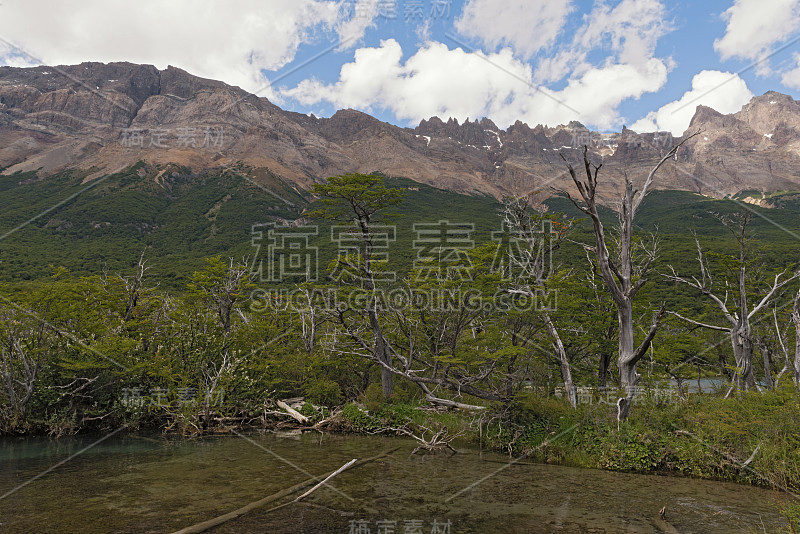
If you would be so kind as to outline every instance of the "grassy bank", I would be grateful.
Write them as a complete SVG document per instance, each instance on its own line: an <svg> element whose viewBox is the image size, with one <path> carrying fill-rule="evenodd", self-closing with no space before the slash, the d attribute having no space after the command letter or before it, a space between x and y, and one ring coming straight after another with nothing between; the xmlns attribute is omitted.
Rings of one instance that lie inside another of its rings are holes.
<svg viewBox="0 0 800 534"><path fill-rule="evenodd" d="M800 501L791 495L800 493L800 395L791 383L775 391L753 392L726 399L720 395L704 394L667 402L658 402L644 398L636 403L629 419L618 426L615 406L605 403L580 404L575 410L561 399L529 393L518 396L513 403L502 411L490 408L481 413L422 411L416 403L366 403L370 409L363 409L355 404L346 405L341 413L350 425L342 430L373 433L405 425L420 436L428 437L443 427L449 436L458 436L453 445L469 444L504 452L516 458L523 455L535 461L569 466L651 474L664 474L734 482L774 489L781 497L783 512L794 526L793 532L800 531Z"/></svg>

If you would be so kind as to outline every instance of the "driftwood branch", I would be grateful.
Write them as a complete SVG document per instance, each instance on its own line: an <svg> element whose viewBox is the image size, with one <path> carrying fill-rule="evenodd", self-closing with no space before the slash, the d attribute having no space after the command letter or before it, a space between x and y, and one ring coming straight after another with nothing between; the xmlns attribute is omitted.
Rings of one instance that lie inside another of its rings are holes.
<svg viewBox="0 0 800 534"><path fill-rule="evenodd" d="M484 410L488 408L484 406L472 405L458 402L446 399L436 397L431 394L426 394L426 400L431 403L443 406L461 409L466 410Z"/></svg>
<svg viewBox="0 0 800 534"><path fill-rule="evenodd" d="M284 402L280 400L276 400L276 405L282 409L286 411L286 413L296 420L302 424L309 424L309 419L305 416L301 414L297 411Z"/></svg>
<svg viewBox="0 0 800 534"><path fill-rule="evenodd" d="M447 428L443 427L434 433L432 429L419 425L423 432L419 436L415 434L410 430L404 427L391 429L399 433L408 436L415 440L420 444L410 453L413 455L421 451L435 452L446 449L451 451L452 455L458 452L452 447L451 442L462 435L463 431L453 435L449 434ZM425 433L430 433L431 437L426 440Z"/></svg>
<svg viewBox="0 0 800 534"><path fill-rule="evenodd" d="M344 471L353 465L358 459L352 459L337 470L329 475L323 480L306 492L294 499L292 502L297 502L309 495L320 487L324 485L331 479L337 475Z"/></svg>
<svg viewBox="0 0 800 534"><path fill-rule="evenodd" d="M195 534L207 531L212 528L237 518L251 511L301 490L309 486L318 481L320 477L309 479L233 511L209 520L193 525L172 533L173 534ZM303 495L292 501L283 504L270 510L274 510L291 504L301 499L323 484L332 477L348 468L361 466L389 455L399 449L398 447L375 456L358 461L352 461L340 468L325 475L325 479Z"/></svg>

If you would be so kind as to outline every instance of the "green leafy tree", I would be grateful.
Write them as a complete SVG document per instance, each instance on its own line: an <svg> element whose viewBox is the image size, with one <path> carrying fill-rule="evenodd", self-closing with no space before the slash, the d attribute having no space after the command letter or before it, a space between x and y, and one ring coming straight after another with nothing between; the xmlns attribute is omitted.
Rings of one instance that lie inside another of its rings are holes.
<svg viewBox="0 0 800 534"><path fill-rule="evenodd" d="M248 290L252 288L251 275L246 262L236 263L232 258L224 262L219 256L207 259L208 266L205 270L194 273L188 287L188 297L197 306L195 310L208 339L213 341L204 352L202 373L203 377L204 405L206 418L210 418L210 405L224 383L232 378L234 371L241 362L241 349L235 346L239 330L238 326L248 321L241 306L248 297Z"/></svg>
<svg viewBox="0 0 800 534"><path fill-rule="evenodd" d="M368 349L371 356L381 367L381 379L384 398L393 394L392 348L383 331L378 303L375 255L376 236L373 227L387 216L386 210L399 204L404 196L402 190L385 187L381 176L352 173L330 177L325 183L315 184L311 191L320 197L323 208L313 211L310 216L336 222L352 227L352 232L359 236L358 250L352 254L340 255L336 261L336 271L349 273L340 280L351 285L359 285L371 295L363 301L363 309L353 310L355 317L347 313L338 313L339 323L358 344ZM367 320L371 333L371 342L361 335L357 324L364 316Z"/></svg>

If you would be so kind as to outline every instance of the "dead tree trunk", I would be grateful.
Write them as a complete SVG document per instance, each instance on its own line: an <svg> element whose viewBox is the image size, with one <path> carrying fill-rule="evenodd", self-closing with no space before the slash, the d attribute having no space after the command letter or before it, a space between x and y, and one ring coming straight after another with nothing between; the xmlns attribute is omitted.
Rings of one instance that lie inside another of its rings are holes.
<svg viewBox="0 0 800 534"><path fill-rule="evenodd" d="M800 289L795 297L792 313L792 318L795 328L795 343L794 370L794 380L796 385L800 386Z"/></svg>
<svg viewBox="0 0 800 534"><path fill-rule="evenodd" d="M561 369L562 377L564 384L566 394L571 406L576 409L577 403L576 390L573 381L569 362L564 345L559 334L548 313L544 312L542 318L546 328L553 340L553 346L559 358Z"/></svg>
<svg viewBox="0 0 800 534"><path fill-rule="evenodd" d="M307 308L302 306L298 307L298 312L300 316L301 336L304 348L308 354L312 354L317 344L318 330L323 321L322 315L314 298L312 291L305 287L299 290L304 297L307 304Z"/></svg>
<svg viewBox="0 0 800 534"><path fill-rule="evenodd" d="M800 276L800 271L785 279L781 280L786 271L777 274L763 298L751 310L747 292L747 259L745 245L745 234L750 215L742 214L736 219L722 219L723 224L733 232L739 244L739 266L736 283L737 291L735 306L739 309L729 309L727 289L722 297L715 292L714 280L708 263L704 255L696 234L694 233L700 268L700 277L685 278L677 275L674 268L670 267L672 274L664 276L669 280L681 283L697 290L703 295L712 300L722 313L730 326L722 326L708 324L684 317L676 312L669 312L687 322L704 328L726 332L730 337L736 368L734 375L734 385L740 390L748 390L756 387L752 364L753 354L753 344L751 319L760 312L777 296L779 290ZM734 221L736 225L735 231L733 227Z"/></svg>
<svg viewBox="0 0 800 534"><path fill-rule="evenodd" d="M791 370L794 370L793 362L790 360L789 353L783 339L777 316L777 310L773 308L773 315L775 331L779 346L784 356L784 366L778 373L775 378L773 387L776 388L779 386L782 376ZM794 372L792 376L794 379Z"/></svg>
<svg viewBox="0 0 800 534"><path fill-rule="evenodd" d="M587 247L594 253L600 274L616 306L619 325L618 338L618 366L621 385L626 390L627 402L621 403L620 420L627 418L632 400L641 377L636 370L636 364L644 355L657 331L664 313L664 308L655 314L645 337L639 344L635 344L633 306L636 294L647 281L646 275L657 254L656 242L646 253L644 259L635 266L633 255L633 224L635 216L653 181L655 174L662 165L676 154L679 147L693 136L690 136L670 150L651 170L640 192L636 190L626 175L625 191L619 213L619 240L615 258L611 258L604 227L599 214L597 196L597 176L602 165L594 165L588 159L588 148L584 146L583 159L586 180L582 181L571 164L561 155L566 164L570 175L580 195L580 199L573 198L569 193L562 191L592 222L595 239L595 247Z"/></svg>
<svg viewBox="0 0 800 534"><path fill-rule="evenodd" d="M504 200L503 217L507 227L511 230L521 246L512 248L509 252L509 274L516 272L515 288L511 293L522 293L534 298L536 290L546 291L547 282L551 274L549 261L553 251L557 249L570 226L571 222L563 226L559 232L552 231L552 222L530 210L528 197L512 197ZM570 364L563 342L557 328L550 315L546 310L541 310L541 318L552 341L552 345L559 359L562 378L567 398L574 409L577 405L576 389L573 382ZM546 228L546 223L550 223L550 228Z"/></svg>
<svg viewBox="0 0 800 534"><path fill-rule="evenodd" d="M774 389L776 384L775 380L772 373L772 349L766 340L759 340L758 345L762 354L764 370L764 383L767 389Z"/></svg>
<svg viewBox="0 0 800 534"><path fill-rule="evenodd" d="M127 296L126 310L124 316L124 321L130 320L135 310L140 299L146 291L143 287L143 282L146 271L150 268L145 265L144 250L140 256L139 260L136 267L136 271L133 277L123 277L118 275L126 290Z"/></svg>

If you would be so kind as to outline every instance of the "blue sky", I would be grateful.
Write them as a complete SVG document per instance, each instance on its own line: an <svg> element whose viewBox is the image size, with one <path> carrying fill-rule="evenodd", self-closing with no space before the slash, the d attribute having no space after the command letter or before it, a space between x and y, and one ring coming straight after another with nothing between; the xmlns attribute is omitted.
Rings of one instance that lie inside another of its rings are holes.
<svg viewBox="0 0 800 534"><path fill-rule="evenodd" d="M649 0L217 0L141 0L134 11L125 3L102 0L47 2L43 0L5 0L0 6L0 65L68 64L84 61L126 61L177 66L201 76L219 79L257 93L290 110L327 116L344 107L359 109L391 123L407 126L434 115L459 119L488 117L504 128L516 120L554 125L576 119L600 131L618 131L624 124L640 131L659 129L682 133L699 103L726 113L734 112L753 97L772 89L795 96L800 90L800 34L800 0L709 0L700 2Z"/></svg>

